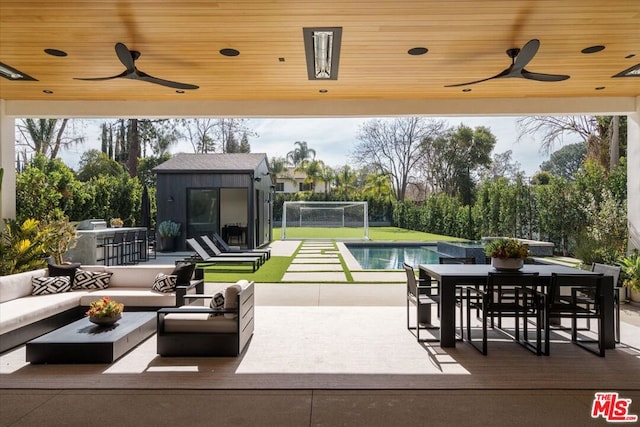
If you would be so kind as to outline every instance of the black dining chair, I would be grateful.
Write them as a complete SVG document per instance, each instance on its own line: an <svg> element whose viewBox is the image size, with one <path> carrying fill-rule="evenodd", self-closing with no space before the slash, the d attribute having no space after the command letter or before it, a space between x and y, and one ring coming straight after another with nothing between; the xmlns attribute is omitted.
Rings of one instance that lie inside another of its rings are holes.
<svg viewBox="0 0 640 427"><path fill-rule="evenodd" d="M605 357L604 328L604 313L602 308L604 299L603 294L603 274L561 274L553 273L547 292L544 294L545 350L546 355L550 355L550 331L552 318L560 321L564 318L571 318L571 342L592 353L601 357ZM597 338L593 339L588 337L580 338L578 334L578 319L591 319L596 321L597 327ZM597 345L595 350L593 344Z"/></svg>
<svg viewBox="0 0 640 427"><path fill-rule="evenodd" d="M484 355L487 355L488 332L489 320L492 329L496 329L505 334L537 355L541 355L543 350L542 343L542 328L544 323L543 308L543 297L538 291L538 273L504 272L489 272L485 288L466 287L466 339L470 344ZM482 324L482 344L480 347L473 339L471 324L471 309L479 311ZM514 332L513 336L502 328L502 318L514 318ZM536 337L534 346L529 339L529 321L534 319ZM496 328L495 318L499 319L498 328ZM522 334L519 332L522 319ZM505 290L509 290L509 294L505 294Z"/></svg>
<svg viewBox="0 0 640 427"><path fill-rule="evenodd" d="M416 337L418 342L439 342L437 338L422 339L420 336L420 330L436 330L440 328L428 325L421 326L421 320L424 320L423 310L427 306L439 306L440 300L440 296L438 292L438 286L428 285L423 285L419 284L412 266L403 262L403 267L405 271L407 279L406 287L407 293L407 329L416 331ZM412 326L410 320L410 309L412 303L416 308L416 325Z"/></svg>
<svg viewBox="0 0 640 427"><path fill-rule="evenodd" d="M619 287L619 279L621 271L621 266L615 266L598 263L593 263L590 271L612 276L614 295L614 306L615 328L615 342L620 344L620 292L625 290ZM590 323L587 319L587 327L590 327Z"/></svg>

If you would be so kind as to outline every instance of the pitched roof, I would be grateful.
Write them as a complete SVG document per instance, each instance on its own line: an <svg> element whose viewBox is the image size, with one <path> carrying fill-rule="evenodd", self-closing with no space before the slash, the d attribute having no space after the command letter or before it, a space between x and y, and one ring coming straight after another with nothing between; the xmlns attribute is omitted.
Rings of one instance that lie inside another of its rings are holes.
<svg viewBox="0 0 640 427"><path fill-rule="evenodd" d="M175 155L170 159L154 168L153 170L157 172L210 172L214 171L237 172L252 172L263 162L267 161L265 153L212 153L208 154L192 153L180 153Z"/></svg>

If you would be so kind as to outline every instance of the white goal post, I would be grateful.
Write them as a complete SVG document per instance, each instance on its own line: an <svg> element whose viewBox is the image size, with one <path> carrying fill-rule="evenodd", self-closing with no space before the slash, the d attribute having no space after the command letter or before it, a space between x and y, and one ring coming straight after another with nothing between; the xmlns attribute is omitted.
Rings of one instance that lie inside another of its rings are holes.
<svg viewBox="0 0 640 427"><path fill-rule="evenodd" d="M292 239L369 239L368 226L368 203L359 201L336 202L332 201L323 202L315 201L285 201L283 207L281 240Z"/></svg>

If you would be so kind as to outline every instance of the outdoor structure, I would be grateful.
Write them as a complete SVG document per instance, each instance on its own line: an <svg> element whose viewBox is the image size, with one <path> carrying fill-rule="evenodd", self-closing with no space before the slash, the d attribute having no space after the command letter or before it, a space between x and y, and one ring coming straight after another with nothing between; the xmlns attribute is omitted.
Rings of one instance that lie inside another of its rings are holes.
<svg viewBox="0 0 640 427"><path fill-rule="evenodd" d="M547 3L525 0L474 2L473 7L454 7L450 1L384 0L363 9L362 2L351 0L262 2L126 3L117 0L52 2L25 0L3 0L0 4L0 164L4 171L0 217L15 217L15 120L20 118L109 117L379 117L419 115L427 116L626 115L628 119L628 215L631 246L640 247L640 51L640 1L610 0L606 6L595 0ZM317 49L310 41L317 36Z"/></svg>
<svg viewBox="0 0 640 427"><path fill-rule="evenodd" d="M168 219L181 224L181 232L176 243L177 250L191 250L186 245L186 239L217 233L233 244L255 248L271 241L272 231L271 217L272 193L272 182L269 172L266 154L250 153L235 153L231 154L178 154L169 160L157 166L154 170L157 174L157 224Z"/></svg>

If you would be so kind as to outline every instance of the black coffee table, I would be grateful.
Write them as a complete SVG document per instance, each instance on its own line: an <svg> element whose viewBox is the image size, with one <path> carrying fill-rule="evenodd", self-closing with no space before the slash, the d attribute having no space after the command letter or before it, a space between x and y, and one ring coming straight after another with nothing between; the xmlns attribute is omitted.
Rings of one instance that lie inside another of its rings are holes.
<svg viewBox="0 0 640 427"><path fill-rule="evenodd" d="M122 317L115 325L107 327L95 325L86 317L30 341L26 345L26 361L33 363L112 363L156 332L156 312L123 312Z"/></svg>

